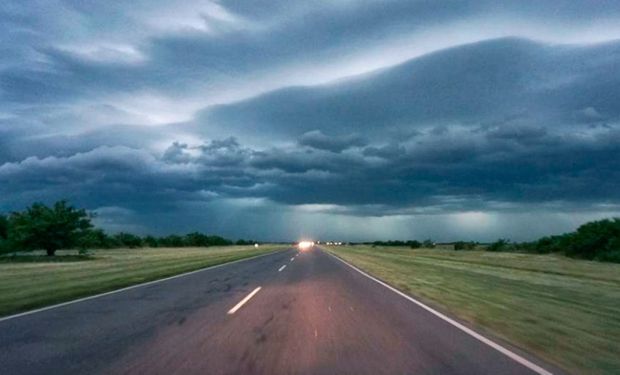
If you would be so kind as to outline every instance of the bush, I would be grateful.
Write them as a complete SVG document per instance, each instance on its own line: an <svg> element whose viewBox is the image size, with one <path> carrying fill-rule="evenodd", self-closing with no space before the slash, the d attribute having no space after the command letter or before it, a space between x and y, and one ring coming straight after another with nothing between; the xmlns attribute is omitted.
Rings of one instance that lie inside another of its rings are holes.
<svg viewBox="0 0 620 375"><path fill-rule="evenodd" d="M422 247L427 248L435 248L436 244L430 239L428 239L424 241L423 240Z"/></svg>
<svg viewBox="0 0 620 375"><path fill-rule="evenodd" d="M181 247L185 246L183 239L183 238L177 235L170 235L168 236L159 238L158 243L159 241L159 246L166 247Z"/></svg>
<svg viewBox="0 0 620 375"><path fill-rule="evenodd" d="M77 239L76 245L80 250L108 248L113 247L109 236L105 234L102 230L98 229L88 229Z"/></svg>
<svg viewBox="0 0 620 375"><path fill-rule="evenodd" d="M477 243L472 241L468 242L464 241L459 241L454 243L454 250L472 250L476 248L477 244Z"/></svg>
<svg viewBox="0 0 620 375"><path fill-rule="evenodd" d="M140 237L129 233L122 232L115 235L114 238L118 243L122 247L134 248L141 247L143 246L142 240Z"/></svg>
<svg viewBox="0 0 620 375"><path fill-rule="evenodd" d="M495 252L504 251L508 250L510 242L508 240L504 239L498 239L498 240L494 242L487 247L487 251Z"/></svg>
<svg viewBox="0 0 620 375"><path fill-rule="evenodd" d="M148 247L154 248L159 247L159 243L158 239L150 235L143 238L143 244Z"/></svg>
<svg viewBox="0 0 620 375"><path fill-rule="evenodd" d="M606 262L620 263L620 250L616 250L614 251L610 251L601 253L596 256L595 260L599 261Z"/></svg>
<svg viewBox="0 0 620 375"><path fill-rule="evenodd" d="M414 240L412 241L408 241L408 244L410 248L415 249L419 248L423 245L418 241Z"/></svg>
<svg viewBox="0 0 620 375"><path fill-rule="evenodd" d="M255 245L253 244L258 243L258 241L250 240L246 240L240 239L235 242L236 245Z"/></svg>
<svg viewBox="0 0 620 375"><path fill-rule="evenodd" d="M8 218L4 215L0 214L0 240L6 240L8 235L8 231L9 223Z"/></svg>
<svg viewBox="0 0 620 375"><path fill-rule="evenodd" d="M593 259L603 257L602 253L613 252L620 239L620 218L616 218L612 220L608 219L587 223L579 227L576 232L571 235L570 241L568 241L565 252L569 256L578 257L588 259Z"/></svg>

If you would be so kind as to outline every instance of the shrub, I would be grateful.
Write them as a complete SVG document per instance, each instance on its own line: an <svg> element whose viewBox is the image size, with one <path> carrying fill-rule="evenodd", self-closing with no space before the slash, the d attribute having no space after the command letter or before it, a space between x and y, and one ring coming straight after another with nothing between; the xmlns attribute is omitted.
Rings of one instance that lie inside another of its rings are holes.
<svg viewBox="0 0 620 375"><path fill-rule="evenodd" d="M410 248L415 249L422 247L422 245L419 241L413 240L407 242Z"/></svg>
<svg viewBox="0 0 620 375"><path fill-rule="evenodd" d="M487 247L487 251L497 252L502 251L507 251L510 243L508 240L504 239L498 239L498 240L494 242Z"/></svg>
<svg viewBox="0 0 620 375"><path fill-rule="evenodd" d="M476 248L477 244L477 243L472 241L468 242L464 241L458 241L454 243L454 250L472 250Z"/></svg>
<svg viewBox="0 0 620 375"><path fill-rule="evenodd" d="M143 244L147 246L148 247L155 248L159 246L159 242L157 238L154 237L149 235L143 238Z"/></svg>
<svg viewBox="0 0 620 375"><path fill-rule="evenodd" d="M8 235L8 229L9 223L8 218L4 215L0 214L0 240L6 240Z"/></svg>
<svg viewBox="0 0 620 375"><path fill-rule="evenodd" d="M428 239L424 241L423 240L422 247L427 248L435 248L436 245L435 244L431 239Z"/></svg>
<svg viewBox="0 0 620 375"><path fill-rule="evenodd" d="M142 245L142 239L138 236L128 233L122 232L120 233L119 233L114 236L115 240L119 243L121 247L125 247L132 248L141 247Z"/></svg>
<svg viewBox="0 0 620 375"><path fill-rule="evenodd" d="M565 252L568 256L581 257L579 258L592 259L599 258L604 253L613 252L620 238L620 218L616 218L612 220L607 219L587 223L579 227L576 232L571 235L570 241L567 241Z"/></svg>

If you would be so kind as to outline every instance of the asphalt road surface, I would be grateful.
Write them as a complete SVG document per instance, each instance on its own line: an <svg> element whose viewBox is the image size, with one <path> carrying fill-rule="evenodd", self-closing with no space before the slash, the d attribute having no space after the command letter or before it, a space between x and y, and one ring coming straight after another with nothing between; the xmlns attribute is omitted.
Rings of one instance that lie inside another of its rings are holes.
<svg viewBox="0 0 620 375"><path fill-rule="evenodd" d="M304 253L294 249L193 273L188 275L34 313L0 321L0 374L358 374L527 374L544 373L549 367L525 355L480 339L371 279L316 247Z"/></svg>

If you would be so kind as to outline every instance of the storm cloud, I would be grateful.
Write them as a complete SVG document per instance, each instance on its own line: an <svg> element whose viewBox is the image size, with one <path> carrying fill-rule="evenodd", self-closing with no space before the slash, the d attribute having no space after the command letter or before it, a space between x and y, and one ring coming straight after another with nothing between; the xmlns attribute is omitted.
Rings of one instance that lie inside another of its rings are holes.
<svg viewBox="0 0 620 375"><path fill-rule="evenodd" d="M66 198L98 213L99 224L109 229L169 233L197 230L218 232L233 237L287 240L302 235L357 240L377 238L493 239L501 236L522 239L572 229L583 221L620 213L620 28L620 7L615 2L563 1L546 2L436 1L261 2L201 1L190 4L146 1L128 5L99 2L51 1L33 6L11 1L0 9L0 104L0 211L18 210L33 202ZM532 217L545 218L532 227Z"/></svg>

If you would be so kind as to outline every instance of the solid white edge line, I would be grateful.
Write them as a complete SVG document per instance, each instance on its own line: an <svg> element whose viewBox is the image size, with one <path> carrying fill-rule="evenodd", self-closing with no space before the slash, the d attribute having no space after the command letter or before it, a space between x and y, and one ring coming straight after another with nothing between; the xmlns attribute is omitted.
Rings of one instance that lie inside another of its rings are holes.
<svg viewBox="0 0 620 375"><path fill-rule="evenodd" d="M473 330L454 320L435 310L421 302L378 279L372 276L337 256L325 251L329 255L340 261L368 278L378 283L405 298L422 308L452 325L510 358L522 365L539 374L544 375L553 375L552 373L537 365L517 354L487 338Z"/></svg>
<svg viewBox="0 0 620 375"><path fill-rule="evenodd" d="M261 290L260 286L256 288L248 295L238 303L231 309L228 312L229 315L233 314L239 309L247 302L257 293Z"/></svg>
<svg viewBox="0 0 620 375"><path fill-rule="evenodd" d="M12 315L0 318L0 322L52 309L105 296L117 293L162 282L209 270L236 263L267 256L276 254L280 251L277 250L272 252L251 257L240 259L234 261L222 263L175 275L160 279L153 280L148 282L132 285L111 291L89 296L52 305Z"/></svg>
<svg viewBox="0 0 620 375"><path fill-rule="evenodd" d="M285 267L286 269L286 265L281 266L278 270L278 272L281 272Z"/></svg>

